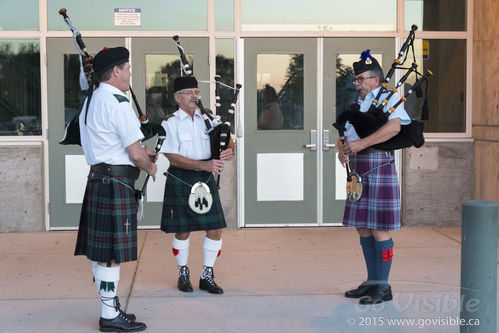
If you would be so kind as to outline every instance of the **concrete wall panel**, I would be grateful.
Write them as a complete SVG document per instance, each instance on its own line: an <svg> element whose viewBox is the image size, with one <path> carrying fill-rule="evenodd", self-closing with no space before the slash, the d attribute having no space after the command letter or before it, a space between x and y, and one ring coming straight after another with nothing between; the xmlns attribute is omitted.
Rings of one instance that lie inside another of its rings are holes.
<svg viewBox="0 0 499 333"><path fill-rule="evenodd" d="M403 224L407 226L438 226L461 225L461 207L463 203L473 198L473 142L460 143L427 143L419 149L414 148L406 149L403 154L404 162L402 209L403 213Z"/></svg>
<svg viewBox="0 0 499 333"><path fill-rule="evenodd" d="M16 146L10 147L0 146L0 232L23 232L44 231L45 229L43 214L43 166L43 150L42 146Z"/></svg>

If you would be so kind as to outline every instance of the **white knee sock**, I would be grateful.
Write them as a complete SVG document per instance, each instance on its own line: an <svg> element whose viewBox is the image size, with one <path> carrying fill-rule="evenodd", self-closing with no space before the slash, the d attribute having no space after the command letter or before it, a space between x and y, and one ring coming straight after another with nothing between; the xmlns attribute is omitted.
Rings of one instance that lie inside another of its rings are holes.
<svg viewBox="0 0 499 333"><path fill-rule="evenodd" d="M120 266L108 267L97 265L95 268L95 272L94 276L96 285L101 299L101 317L107 319L112 319L116 317L119 313L114 306L114 298L117 294L118 282L120 278Z"/></svg>
<svg viewBox="0 0 499 333"><path fill-rule="evenodd" d="M172 243L172 251L174 255L176 258L178 266L186 266L188 261L189 251L190 241L190 237L185 240L178 240L174 235Z"/></svg>
<svg viewBox="0 0 499 333"><path fill-rule="evenodd" d="M204 241L203 247L204 253L204 266L211 267L213 267L217 258L221 253L222 243L222 239L218 240L213 240L205 236Z"/></svg>

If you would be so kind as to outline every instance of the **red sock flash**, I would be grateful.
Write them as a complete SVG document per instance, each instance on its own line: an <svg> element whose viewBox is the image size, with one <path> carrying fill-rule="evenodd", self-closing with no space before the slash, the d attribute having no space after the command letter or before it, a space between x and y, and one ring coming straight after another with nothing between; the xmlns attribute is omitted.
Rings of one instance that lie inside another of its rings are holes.
<svg viewBox="0 0 499 333"><path fill-rule="evenodd" d="M384 250L383 250L382 254L383 262L387 262L392 260L393 254L393 248L388 249Z"/></svg>

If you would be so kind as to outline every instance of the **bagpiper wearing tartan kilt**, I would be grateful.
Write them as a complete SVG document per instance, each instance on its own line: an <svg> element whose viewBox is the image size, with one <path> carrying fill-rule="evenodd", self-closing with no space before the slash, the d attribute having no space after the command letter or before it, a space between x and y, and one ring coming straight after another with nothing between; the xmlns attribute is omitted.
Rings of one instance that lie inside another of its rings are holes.
<svg viewBox="0 0 499 333"><path fill-rule="evenodd" d="M360 197L346 202L343 225L356 228L359 234L367 270L367 279L358 288L345 292L345 297L352 298L360 298L360 304L374 304L392 300L392 292L388 280L393 254L393 241L389 234L390 230L397 230L401 228L400 211L400 193L397 175L393 158L393 152L382 151L371 148L371 146L386 141L397 134L400 130L400 126L410 124L411 120L402 106L398 106L388 119L387 123L372 134L361 139L351 124L347 121L345 135L347 141L339 152L339 159L343 166L348 163L353 172L358 175L361 180L362 191ZM367 112L378 93L384 80L383 72L377 60L367 50L362 53L360 61L354 63L354 77L353 82L358 93L361 112ZM394 104L392 98L387 106L387 110ZM384 99L388 93L382 93L380 100Z"/></svg>
<svg viewBox="0 0 499 333"><path fill-rule="evenodd" d="M161 152L165 154L171 164L166 174L167 178L165 187L161 226L161 230L167 233L175 233L172 243L172 252L176 258L179 271L178 290L191 293L193 289L187 264L190 244L190 232L203 230L207 231L203 246L204 256L204 265L200 279L199 288L213 294L222 294L223 290L214 280L213 267L217 257L221 254L222 242L222 230L226 225L218 192L213 173L222 174L224 162L232 160L234 142L230 141L229 148L221 152L219 160L211 158L210 138L206 131L205 123L197 106L199 99L198 83L196 79L192 77L179 77L174 80L174 97L179 109L163 121L162 125L165 129L168 140L162 147Z"/></svg>
<svg viewBox="0 0 499 333"><path fill-rule="evenodd" d="M81 143L87 163L91 166L87 181L80 219L75 255L84 255L91 260L94 279L100 296L101 306L101 316L99 320L99 330L110 332L127 332L144 330L146 325L135 320L135 315L126 313L121 310L117 293L117 289L120 273L120 263L137 260L137 202L135 196L134 184L141 168L154 178L158 167L152 160L155 151L143 149L140 140L144 137L140 128L140 124L125 94L129 87L130 74L129 51L123 47L103 49L94 58L93 67L100 83L91 97L88 111L85 112L86 100L79 118Z"/></svg>

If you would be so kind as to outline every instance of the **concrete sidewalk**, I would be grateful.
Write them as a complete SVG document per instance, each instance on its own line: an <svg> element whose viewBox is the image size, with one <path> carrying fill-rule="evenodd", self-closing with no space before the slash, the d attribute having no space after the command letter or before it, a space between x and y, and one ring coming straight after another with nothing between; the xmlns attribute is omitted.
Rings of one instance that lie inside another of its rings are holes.
<svg viewBox="0 0 499 333"><path fill-rule="evenodd" d="M121 265L121 279L117 290L123 308L137 315L138 320L147 323L147 332L416 332L459 332L460 327L452 321L459 317L460 256L461 244L460 227L443 228L406 228L392 234L395 243L394 258L390 280L394 293L394 301L374 306L360 306L355 300L343 298L344 291L359 284L366 276L359 240L355 230L346 228L247 229L224 231L223 250L215 266L216 281L224 288L224 295L212 295L198 289L198 280L202 266L202 232L192 233L189 263L194 292L186 295L176 289L177 271L176 262L171 253L171 236L157 230L139 231L139 261ZM3 270L0 285L0 332L97 332L100 307L96 288L92 281L91 264L84 256L73 257L76 232L48 232L44 233L0 234L0 266Z"/></svg>

